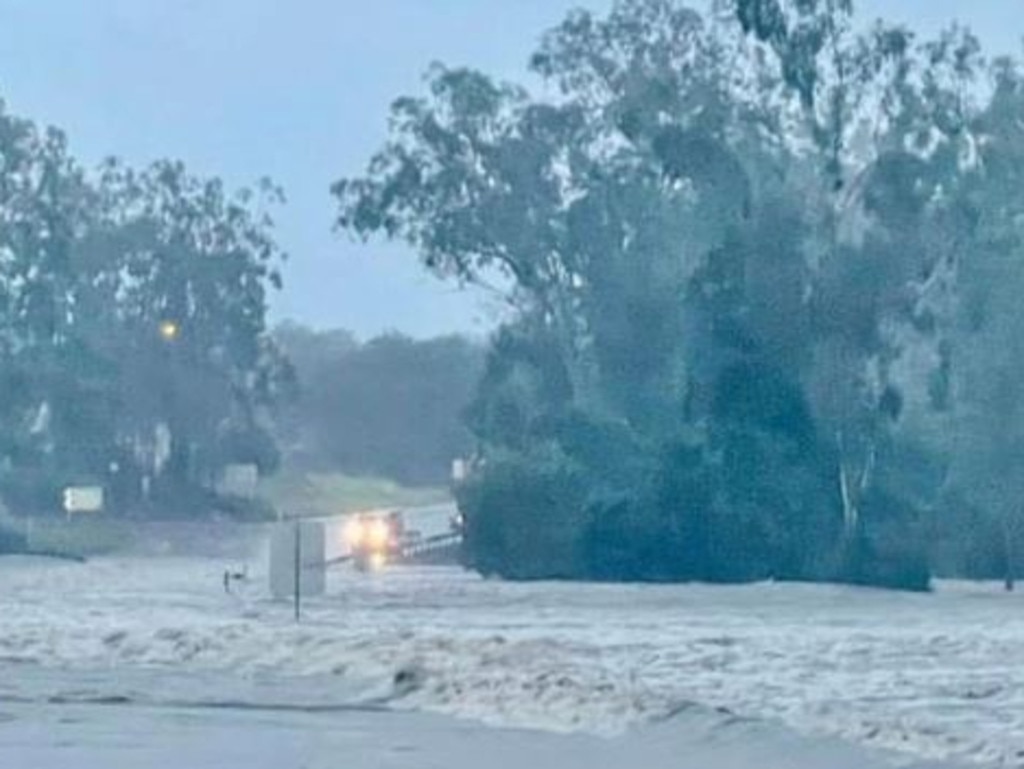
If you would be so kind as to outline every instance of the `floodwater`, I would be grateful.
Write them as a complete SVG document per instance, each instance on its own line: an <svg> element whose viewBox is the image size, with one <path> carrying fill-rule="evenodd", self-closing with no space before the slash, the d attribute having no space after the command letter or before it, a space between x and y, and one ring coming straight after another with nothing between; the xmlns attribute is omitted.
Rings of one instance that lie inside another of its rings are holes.
<svg viewBox="0 0 1024 769"><path fill-rule="evenodd" d="M302 621L295 624L290 606L269 600L263 553L242 560L199 557L124 557L96 559L84 564L20 558L0 558L0 766L31 767L327 766L338 750L357 750L380 759L374 766L427 766L409 755L440 760L455 738L549 747L554 756L610 755L608 747L647 744L652 729L671 737L755 728L763 735L797 735L810 746L834 739L863 751L916 761L1015 766L1024 758L1024 596L1004 595L993 585L941 584L935 595L912 595L826 586L764 584L738 587L508 583L486 580L454 568L401 568L369 575L338 568L331 574L326 595L305 602ZM248 577L227 594L222 587L224 568L244 569ZM205 748L217 753L219 764L199 760Z"/></svg>

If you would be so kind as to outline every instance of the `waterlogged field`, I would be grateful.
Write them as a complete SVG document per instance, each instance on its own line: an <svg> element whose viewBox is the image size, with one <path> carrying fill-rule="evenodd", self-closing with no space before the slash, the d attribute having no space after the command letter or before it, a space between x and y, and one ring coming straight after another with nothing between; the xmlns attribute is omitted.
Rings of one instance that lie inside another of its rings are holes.
<svg viewBox="0 0 1024 769"><path fill-rule="evenodd" d="M381 708L451 714L494 725L613 735L695 708L786 725L809 735L825 735L921 758L1011 766L1024 765L1024 596L1005 595L992 585L940 584L935 595L909 595L835 587L762 584L742 587L513 584L484 580L456 569L400 569L365 576L342 570L332 574L327 595L307 602L302 623L293 622L290 607L268 601L262 558L248 563L249 579L229 595L222 587L223 569L242 565L214 558L139 558L102 558L83 564L0 558L0 702L47 702L301 709Z"/></svg>

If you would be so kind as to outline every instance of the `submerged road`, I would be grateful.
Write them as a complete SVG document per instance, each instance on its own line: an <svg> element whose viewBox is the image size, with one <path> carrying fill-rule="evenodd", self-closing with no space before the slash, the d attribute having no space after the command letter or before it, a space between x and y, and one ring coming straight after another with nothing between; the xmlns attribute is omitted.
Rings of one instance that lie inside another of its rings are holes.
<svg viewBox="0 0 1024 769"><path fill-rule="evenodd" d="M760 761L762 755L829 753L828 767L876 766L885 752L896 751L911 762L1016 766L1024 756L1024 595L1005 595L998 586L941 583L935 595L912 595L830 586L761 584L740 587L508 583L483 579L455 568L401 568L376 574L331 572L326 595L305 602L303 621L296 625L289 606L270 602L261 554L250 561L249 577L229 595L222 590L224 559L189 557L95 559L85 564L14 558L0 558L0 767L245 767L358 766L364 754L369 766L495 766L494 750L520 751L520 764L603 767L615 757L640 756L648 769L667 757L714 755L741 763L702 766L804 766ZM471 739L481 752L455 755L457 743Z"/></svg>

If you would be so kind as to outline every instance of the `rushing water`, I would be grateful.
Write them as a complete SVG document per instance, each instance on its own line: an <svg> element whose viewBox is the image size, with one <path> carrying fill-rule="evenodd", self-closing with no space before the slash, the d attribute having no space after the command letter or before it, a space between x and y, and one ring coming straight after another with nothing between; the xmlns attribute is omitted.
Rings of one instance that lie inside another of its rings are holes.
<svg viewBox="0 0 1024 769"><path fill-rule="evenodd" d="M109 558L79 564L0 558L0 711L49 704L167 709L194 715L227 709L303 714L400 710L456 715L487 724L602 735L615 735L696 705L758 720L779 721L804 734L825 735L922 758L1020 765L1024 751L1024 597L1003 595L992 585L943 584L935 595L911 595L834 587L766 584L740 587L603 585L555 583L514 584L485 580L456 569L399 569L366 575L339 569L331 575L327 595L307 602L302 623L292 621L290 607L268 601L261 555L247 562L247 579L225 594L222 570L243 565L214 558Z"/></svg>

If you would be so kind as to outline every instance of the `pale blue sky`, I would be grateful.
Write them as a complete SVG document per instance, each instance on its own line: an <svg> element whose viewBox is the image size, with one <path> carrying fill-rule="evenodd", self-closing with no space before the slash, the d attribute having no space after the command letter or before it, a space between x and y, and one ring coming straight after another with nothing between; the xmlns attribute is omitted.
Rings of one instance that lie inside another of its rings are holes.
<svg viewBox="0 0 1024 769"><path fill-rule="evenodd" d="M405 250L376 243L363 246L331 234L332 204L326 188L338 175L357 173L383 138L387 106L396 95L418 90L422 71L433 60L473 66L508 77L516 77L542 30L557 22L569 7L608 8L607 0L109 0L0 0L0 93L13 111L67 129L77 155L90 163L112 153L138 163L166 155L183 159L198 172L220 175L238 185L268 174L286 188L290 204L279 214L279 237L293 256L285 269L286 289L272 301L276 318L293 317L318 326L345 326L364 336L392 327L419 336L455 330L483 332L490 325L488 308L425 275ZM992 52L1016 51L1024 26L1024 0L861 0L864 15L895 17L929 33L956 17L974 27Z"/></svg>

